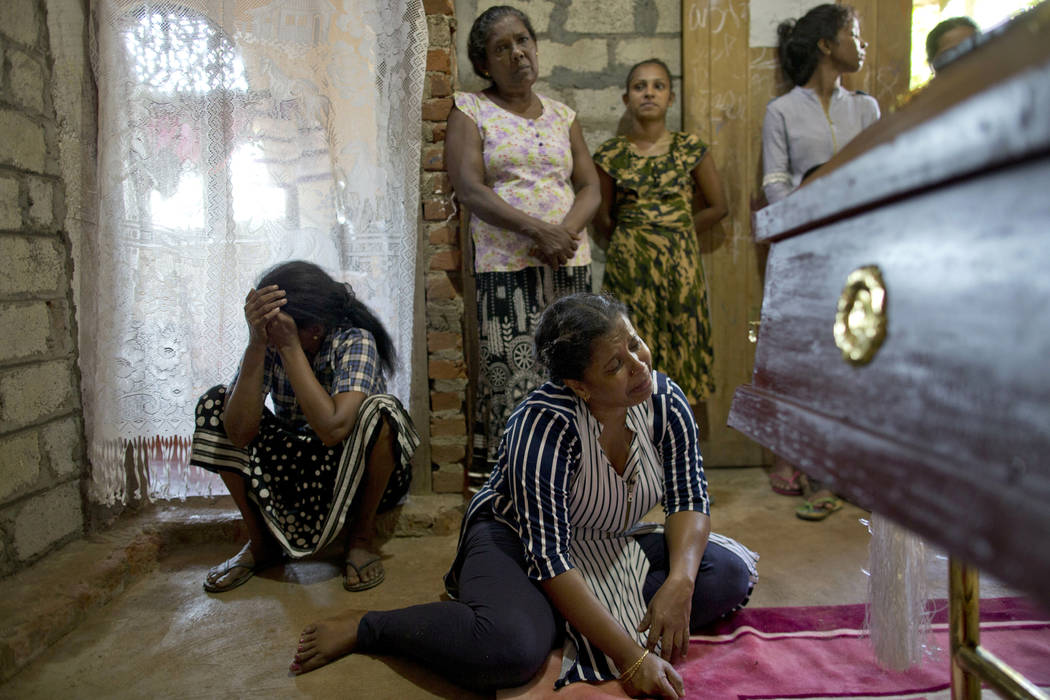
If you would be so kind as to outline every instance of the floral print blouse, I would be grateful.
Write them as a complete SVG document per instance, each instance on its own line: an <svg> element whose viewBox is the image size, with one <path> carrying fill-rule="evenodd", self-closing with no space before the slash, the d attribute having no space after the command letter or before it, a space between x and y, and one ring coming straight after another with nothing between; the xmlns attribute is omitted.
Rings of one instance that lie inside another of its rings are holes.
<svg viewBox="0 0 1050 700"><path fill-rule="evenodd" d="M476 124L482 141L485 183L510 205L521 211L550 223L560 223L574 203L575 193L571 179L573 163L570 141L570 128L575 118L575 111L560 102L538 95L543 108L542 114L534 120L519 116L497 105L482 93L455 93L455 106ZM475 245L475 272L507 272L545 265L543 261L530 253L535 244L530 237L488 223L473 214L470 220L470 230ZM585 235L574 256L565 266L589 265L591 261L589 239Z"/></svg>

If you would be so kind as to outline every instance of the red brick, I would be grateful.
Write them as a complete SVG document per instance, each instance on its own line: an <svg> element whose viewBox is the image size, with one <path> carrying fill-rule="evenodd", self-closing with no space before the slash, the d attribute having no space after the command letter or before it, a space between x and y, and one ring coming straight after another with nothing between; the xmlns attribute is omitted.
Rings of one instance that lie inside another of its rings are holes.
<svg viewBox="0 0 1050 700"><path fill-rule="evenodd" d="M421 192L424 196L433 194L438 195L448 195L451 191L451 184L447 172L441 171L424 173L421 186Z"/></svg>
<svg viewBox="0 0 1050 700"><path fill-rule="evenodd" d="M429 121L441 121L446 120L453 106L453 101L451 97L441 97L424 100L422 108L422 119Z"/></svg>
<svg viewBox="0 0 1050 700"><path fill-rule="evenodd" d="M433 254L430 260L430 269L435 270L444 270L448 271L460 269L460 264L461 256L459 250L451 250L447 251L440 251Z"/></svg>
<svg viewBox="0 0 1050 700"><path fill-rule="evenodd" d="M447 73L451 73L451 56L450 49L446 48L434 48L428 50L426 65L426 70Z"/></svg>
<svg viewBox="0 0 1050 700"><path fill-rule="evenodd" d="M430 97L444 97L452 94L451 76L446 73L433 72L427 76L429 81Z"/></svg>
<svg viewBox="0 0 1050 700"><path fill-rule="evenodd" d="M422 166L425 171L441 171L445 170L444 155L444 144L424 147L422 154Z"/></svg>
<svg viewBox="0 0 1050 700"><path fill-rule="evenodd" d="M434 392L430 394L431 402L431 411L443 411L458 410L462 408L464 397L460 392Z"/></svg>
<svg viewBox="0 0 1050 700"><path fill-rule="evenodd" d="M436 493L462 493L465 489L465 470L442 470L432 472L432 490Z"/></svg>
<svg viewBox="0 0 1050 700"><path fill-rule="evenodd" d="M464 363L460 361L451 361L445 360L431 359L429 362L429 377L432 379L445 379L466 378L466 373Z"/></svg>
<svg viewBox="0 0 1050 700"><path fill-rule="evenodd" d="M439 143L444 141L447 128L447 124L443 122L433 124L432 133L432 141L435 143Z"/></svg>
<svg viewBox="0 0 1050 700"><path fill-rule="evenodd" d="M431 245L450 245L458 243L458 233L454 227L447 225L436 227L430 230L428 234L428 240Z"/></svg>
<svg viewBox="0 0 1050 700"><path fill-rule="evenodd" d="M427 343L429 352L435 352L450 349L457 349L462 347L462 334L450 332L432 331L427 333Z"/></svg>
<svg viewBox="0 0 1050 700"><path fill-rule="evenodd" d="M449 198L429 198L423 201L423 218L427 221L443 221L449 218L455 214L455 209Z"/></svg>
<svg viewBox="0 0 1050 700"><path fill-rule="evenodd" d="M426 297L428 301L436 301L452 299L458 297L456 290L447 274L437 274L427 278L427 295Z"/></svg>
<svg viewBox="0 0 1050 700"><path fill-rule="evenodd" d="M454 444L431 444L431 458L432 462L440 464L449 464L459 462L465 458L466 454L465 442Z"/></svg>
<svg viewBox="0 0 1050 700"><path fill-rule="evenodd" d="M453 0L424 0L423 4L426 15L454 15L454 9Z"/></svg>
<svg viewBox="0 0 1050 700"><path fill-rule="evenodd" d="M465 417L458 417L460 418L438 419L431 420L430 427L430 433L432 437L466 437L466 430Z"/></svg>

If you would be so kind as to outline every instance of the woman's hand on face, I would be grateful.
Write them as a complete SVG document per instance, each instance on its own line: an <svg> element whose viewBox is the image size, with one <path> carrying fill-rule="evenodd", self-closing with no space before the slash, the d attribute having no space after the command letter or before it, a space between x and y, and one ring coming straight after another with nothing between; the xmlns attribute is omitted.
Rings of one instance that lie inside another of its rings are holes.
<svg viewBox="0 0 1050 700"><path fill-rule="evenodd" d="M683 679L669 662L654 654L649 654L635 673L628 679L621 682L628 695L632 697L656 697L677 700L685 696Z"/></svg>
<svg viewBox="0 0 1050 700"><path fill-rule="evenodd" d="M644 616L638 627L639 632L649 629L647 647L654 650L657 642L661 642L661 655L664 660L674 663L687 656L689 641L689 623L693 590L692 582L681 579L668 578L651 599Z"/></svg>
<svg viewBox="0 0 1050 700"><path fill-rule="evenodd" d="M583 232L573 232L559 224L551 224L540 222L523 233L532 237L536 244L533 250L534 254L552 267L559 267L569 261L574 255L582 240Z"/></svg>
<svg viewBox="0 0 1050 700"><path fill-rule="evenodd" d="M244 308L245 317L250 329L250 344L257 345L266 345L269 341L267 326L277 315L282 307L287 303L286 293L276 285L271 285L263 288L250 290L246 298Z"/></svg>
<svg viewBox="0 0 1050 700"><path fill-rule="evenodd" d="M285 313L278 310L278 312L269 323L267 327L267 335L269 340L269 344L279 350L290 349L301 345L297 326L293 318Z"/></svg>

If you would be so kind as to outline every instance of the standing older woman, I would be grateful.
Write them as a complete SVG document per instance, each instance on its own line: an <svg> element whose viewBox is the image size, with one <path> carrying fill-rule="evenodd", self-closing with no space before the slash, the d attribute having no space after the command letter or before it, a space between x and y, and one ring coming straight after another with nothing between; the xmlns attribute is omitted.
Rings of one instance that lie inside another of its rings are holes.
<svg viewBox="0 0 1050 700"><path fill-rule="evenodd" d="M445 152L446 164L458 200L469 209L476 279L481 368L477 399L472 487L480 486L494 463L500 435L512 408L542 380L533 366L530 334L540 313L553 300L568 293L591 290L590 249L585 229L600 201L598 178L575 113L565 105L532 91L539 72L535 33L526 14L507 6L495 6L482 13L474 22L468 38L468 55L475 72L491 84L479 93L457 93L448 122Z"/></svg>
<svg viewBox="0 0 1050 700"><path fill-rule="evenodd" d="M499 453L500 460L485 486L473 498L464 520L458 554L445 583L452 600L384 612L349 612L304 628L291 672L301 674L351 652L408 656L462 685L487 690L524 684L539 670L565 625L564 666L557 684L618 680L629 694L675 698L683 696L682 680L670 664L687 653L689 633L743 605L756 578L755 555L732 540L710 532L709 505L693 413L680 387L652 367L649 351L628 320L625 307L607 297L579 293L554 302L542 315L535 337L536 354L549 373L549 381L531 393L510 418ZM660 501L667 516L665 527L640 521Z"/></svg>
<svg viewBox="0 0 1050 700"><path fill-rule="evenodd" d="M411 473L409 461L420 439L398 399L386 393L385 373L394 370L395 348L383 325L347 284L340 284L313 263L297 261L281 264L268 271L248 294L244 309L250 337L232 387L214 386L198 401L191 463L219 474L242 513L250 539L237 554L207 573L203 588L210 593L225 592L246 582L255 572L282 559L285 553L298 557L314 553L335 539L349 519L345 548L345 589L352 591L368 590L382 582L385 574L372 540L376 512L394 506L407 492ZM263 405L268 394L273 401L273 412Z"/></svg>

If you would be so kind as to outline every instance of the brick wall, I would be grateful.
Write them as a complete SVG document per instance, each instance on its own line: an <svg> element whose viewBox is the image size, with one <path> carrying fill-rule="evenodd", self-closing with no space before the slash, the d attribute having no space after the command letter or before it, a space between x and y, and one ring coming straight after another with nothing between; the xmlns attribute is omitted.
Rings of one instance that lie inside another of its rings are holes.
<svg viewBox="0 0 1050 700"><path fill-rule="evenodd" d="M70 241L63 225L66 214L65 190L57 155L60 130L51 93L51 56L46 7L44 0L3 0L0 4L0 150L0 416L0 576L22 567L59 544L83 534L84 522L80 483L84 468L82 426L72 304Z"/></svg>
<svg viewBox="0 0 1050 700"><path fill-rule="evenodd" d="M421 204L425 231L426 249L418 252L424 257L428 371L430 395L430 432L433 491L440 493L463 492L465 481L464 466L467 453L467 367L464 351L464 306L462 262L457 214L443 157L444 138L447 118L452 106L452 84L455 59L453 41L456 27L453 0L424 0L429 32L429 45L422 111L423 146L422 159Z"/></svg>
<svg viewBox="0 0 1050 700"><path fill-rule="evenodd" d="M461 25L455 40L461 68L457 76L457 89L476 90L485 86L474 74L466 58L466 41L473 19L490 6L502 3L518 8L529 17L537 34L539 77L534 90L556 99L576 110L587 143L592 151L617 132L624 111L621 99L627 70L635 63L651 57L662 58L671 69L675 92L681 94L681 0L482 0L455 0L456 15ZM668 128L680 129L681 107L676 103L668 113Z"/></svg>

